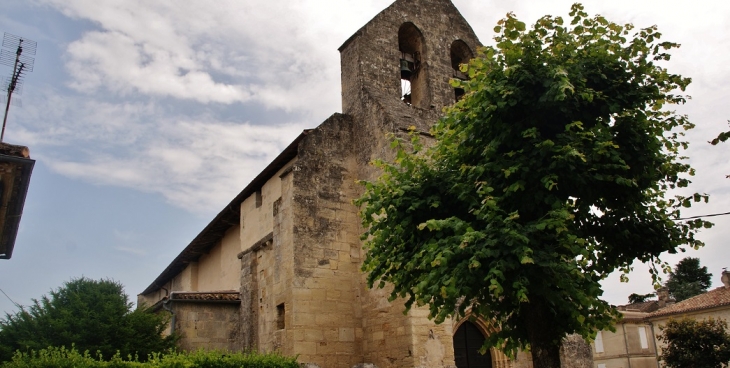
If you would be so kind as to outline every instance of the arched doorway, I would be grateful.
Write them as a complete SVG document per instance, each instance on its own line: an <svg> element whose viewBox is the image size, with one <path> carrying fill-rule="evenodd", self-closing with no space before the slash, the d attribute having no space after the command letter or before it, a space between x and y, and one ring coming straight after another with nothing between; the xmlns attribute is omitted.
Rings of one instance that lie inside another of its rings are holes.
<svg viewBox="0 0 730 368"><path fill-rule="evenodd" d="M453 341L455 361L457 368L492 368L492 358L489 350L483 355L478 352L485 340L484 336L475 324L465 320L459 327L453 337Z"/></svg>

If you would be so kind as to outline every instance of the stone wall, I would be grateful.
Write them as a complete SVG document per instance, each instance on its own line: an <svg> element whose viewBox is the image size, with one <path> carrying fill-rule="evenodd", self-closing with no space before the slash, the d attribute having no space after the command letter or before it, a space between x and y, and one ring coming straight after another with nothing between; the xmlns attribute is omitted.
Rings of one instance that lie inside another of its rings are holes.
<svg viewBox="0 0 730 368"><path fill-rule="evenodd" d="M592 348L580 335L572 334L563 339L563 343L560 350L561 368L593 368L593 353Z"/></svg>
<svg viewBox="0 0 730 368"><path fill-rule="evenodd" d="M353 118L353 147L350 152L356 165L354 174L357 179L374 180L381 173L368 163L375 159L392 159L394 153L390 147L390 134L403 137L410 126L427 133L442 113L442 108L454 102L454 92L448 82L453 74L450 57L451 42L461 39L474 51L479 44L477 38L451 2L443 0L419 0L415 1L396 1L362 28L340 48L342 69L343 111ZM427 310L414 308L405 316L403 300L388 301L389 289L369 289L365 283L365 275L359 274L357 289L360 295L362 330L362 361L373 363L380 368L397 367L448 367L454 365L452 332L449 324L436 325L427 318ZM422 52L418 82L429 91L420 91L421 99L416 107L401 100L399 30L406 21L412 23L423 37ZM362 187L355 187L354 199L362 193Z"/></svg>
<svg viewBox="0 0 730 368"><path fill-rule="evenodd" d="M238 304L173 301L169 306L174 314L174 331L180 335L179 347L184 350L196 350L202 348L209 350L221 350L240 351L242 347L240 343L240 321Z"/></svg>
<svg viewBox="0 0 730 368"><path fill-rule="evenodd" d="M286 354L295 355L294 348L295 335L290 327L292 323L293 294L292 289L294 270L294 246L293 225L295 218L293 211L293 172L296 162L292 162L276 176L281 182L280 198L272 205L272 212L274 219L274 228L272 242L272 250L268 252L268 257L263 265L271 272L267 275L272 292L269 296L269 305L265 324L273 334L270 338L267 348L275 348Z"/></svg>
<svg viewBox="0 0 730 368"><path fill-rule="evenodd" d="M362 313L359 288L360 272L360 248L357 209L351 202L357 192L354 173L355 165L352 153L353 147L353 120L347 115L335 114L309 133L299 146L298 161L292 170L293 196L291 211L293 240L293 264L291 326L286 329L287 336L293 336L293 353L298 354L301 362L314 362L323 367L348 367L361 362Z"/></svg>
<svg viewBox="0 0 730 368"><path fill-rule="evenodd" d="M619 368L629 366L636 368L653 368L657 367L656 353L651 323L634 318L628 318L615 325L615 331L601 331L600 343L602 349L597 348L597 342L591 343L591 350L593 353L593 359L596 364L602 364L607 368ZM642 347L640 333L640 329L643 329L643 333L646 340L646 347Z"/></svg>
<svg viewBox="0 0 730 368"><path fill-rule="evenodd" d="M195 291L228 290L235 290L239 288L239 275L240 269L237 257L241 250L240 231L240 227L233 225L225 234L219 245L210 250L210 252L201 256L197 263L197 270L194 282L196 286L188 290Z"/></svg>
<svg viewBox="0 0 730 368"><path fill-rule="evenodd" d="M256 252L247 252L239 255L241 262L241 294L240 315L242 347L246 350L258 351L258 328L259 312L258 291L256 259Z"/></svg>
<svg viewBox="0 0 730 368"><path fill-rule="evenodd" d="M240 263L236 257L241 250L241 233L238 226L232 225L215 246L206 254L202 254L197 261L188 263L183 270L160 288L152 293L138 295L138 304L152 306L173 292L204 291L208 292L239 289L240 275Z"/></svg>
<svg viewBox="0 0 730 368"><path fill-rule="evenodd" d="M363 114L361 96L363 92L371 95L387 114L397 118L404 117L403 123L407 128L409 119L416 119L419 126L426 132L440 115L443 107L452 104L455 100L453 88L448 84L453 74L450 51L453 41L462 40L474 53L480 44L474 32L451 2L446 0L418 0L416 1L397 1L380 13L341 46L342 93L343 97L343 113L367 119L371 117ZM406 22L413 23L421 33L425 42L421 59L422 68L427 69L428 80L427 84L431 90L428 94L429 101L420 108L408 105L400 100L400 57L398 34L399 28Z"/></svg>
<svg viewBox="0 0 730 368"><path fill-rule="evenodd" d="M244 200L241 206L241 244L243 251L237 256L240 260L240 273L242 344L245 348L260 351L279 351L293 356L291 338L287 338L285 328L290 320L288 310L292 308L291 297L291 286L293 261L292 244L291 215L292 185L291 174L297 158L279 169L263 186L261 191ZM260 236L254 242L254 236Z"/></svg>

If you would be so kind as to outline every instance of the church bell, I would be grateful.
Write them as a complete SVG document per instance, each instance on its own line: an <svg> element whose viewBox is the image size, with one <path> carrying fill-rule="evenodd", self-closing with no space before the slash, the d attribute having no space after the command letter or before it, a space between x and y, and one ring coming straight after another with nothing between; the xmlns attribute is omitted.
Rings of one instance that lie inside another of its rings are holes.
<svg viewBox="0 0 730 368"><path fill-rule="evenodd" d="M411 77L413 72L412 63L405 59L401 59L400 62L400 67L401 79L408 80L410 80Z"/></svg>
<svg viewBox="0 0 730 368"><path fill-rule="evenodd" d="M410 81L411 78L415 71L416 67L416 59L413 55L408 53L402 52L400 60L400 67L401 79Z"/></svg>

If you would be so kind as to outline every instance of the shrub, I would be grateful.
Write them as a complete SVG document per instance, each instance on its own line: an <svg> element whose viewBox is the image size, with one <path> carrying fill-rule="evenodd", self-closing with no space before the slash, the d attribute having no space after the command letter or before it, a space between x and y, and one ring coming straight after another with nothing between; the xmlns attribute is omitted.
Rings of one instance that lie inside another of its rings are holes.
<svg viewBox="0 0 730 368"><path fill-rule="evenodd" d="M104 360L99 357L95 357L87 351L83 353L77 351L74 346L70 349L63 347L53 347L39 351L21 352L16 352L11 361L2 364L0 368L189 368L298 368L299 366L294 357L288 357L275 353L262 354L256 353L235 353L222 351L170 352L163 354L156 353L148 356L146 362L140 362L138 357L127 356L123 357L118 353L109 360Z"/></svg>
<svg viewBox="0 0 730 368"><path fill-rule="evenodd" d="M119 350L123 356L138 354L143 359L153 352L164 351L174 347L175 336L163 336L162 332L167 327L168 317L164 314L155 314L148 308L134 308L120 283L112 280L92 280L84 277L65 282L62 287L51 291L49 296L44 296L28 307L23 307L14 314L6 314L5 318L0 320L0 360L8 361L16 350L27 351L39 351L50 346L71 348L73 344L80 351L100 352L106 360L111 357Z"/></svg>
<svg viewBox="0 0 730 368"><path fill-rule="evenodd" d="M680 320L671 319L662 329L662 333L658 338L666 344L661 358L667 367L676 368L689 368L693 367L714 368L726 367L730 357L730 334L727 330L727 322L722 319L715 319L711 318L699 321L685 317Z"/></svg>

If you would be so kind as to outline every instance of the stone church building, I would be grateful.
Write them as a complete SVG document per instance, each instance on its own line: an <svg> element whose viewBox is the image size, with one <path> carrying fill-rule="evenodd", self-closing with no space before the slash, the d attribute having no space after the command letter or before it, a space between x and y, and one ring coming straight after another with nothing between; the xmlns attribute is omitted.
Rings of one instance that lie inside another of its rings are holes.
<svg viewBox="0 0 730 368"><path fill-rule="evenodd" d="M374 180L380 173L369 163L375 159L392 157L388 134L404 135L409 126L426 133L441 115L443 107L454 103L461 93L450 86L449 79L462 76L457 67L471 58L481 42L450 0L397 0L349 38L339 49L341 57L342 113L335 113L315 128L304 131L234 198L138 297L141 304L152 305L172 315L171 329L181 335L181 348L274 351L298 356L299 361L325 368L350 367L368 362L378 367L532 367L529 355L521 355L513 362L494 350L482 355L475 353L491 329L482 321L448 321L438 326L427 318L427 310L415 308L405 315L402 301L389 302L387 290L368 288L360 268L363 257L358 209L351 202L364 191L356 180Z"/></svg>

